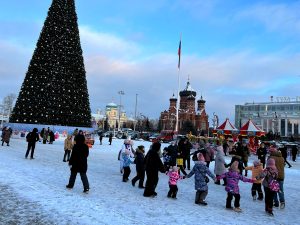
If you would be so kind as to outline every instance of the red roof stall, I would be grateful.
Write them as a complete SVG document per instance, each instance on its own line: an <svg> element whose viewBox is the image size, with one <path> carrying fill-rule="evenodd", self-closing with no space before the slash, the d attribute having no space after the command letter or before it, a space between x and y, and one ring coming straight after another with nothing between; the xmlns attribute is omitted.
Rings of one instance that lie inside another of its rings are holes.
<svg viewBox="0 0 300 225"><path fill-rule="evenodd" d="M214 134L225 135L229 135L236 134L238 133L238 129L232 124L231 123L228 118L227 118L223 124L222 124L213 131Z"/></svg>
<svg viewBox="0 0 300 225"><path fill-rule="evenodd" d="M265 132L255 125L251 119L249 119L247 123L243 125L240 129L240 135L245 136L254 137L252 136L260 137L265 135Z"/></svg>

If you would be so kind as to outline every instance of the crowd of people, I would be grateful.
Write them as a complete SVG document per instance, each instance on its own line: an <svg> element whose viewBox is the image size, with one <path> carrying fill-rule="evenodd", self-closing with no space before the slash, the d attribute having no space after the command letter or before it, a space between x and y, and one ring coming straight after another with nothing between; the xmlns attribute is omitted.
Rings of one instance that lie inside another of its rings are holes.
<svg viewBox="0 0 300 225"><path fill-rule="evenodd" d="M281 151L275 145L271 145L269 149L262 143L257 151L257 158L250 167L248 163L250 152L245 141L238 142L233 151L227 153L232 154L231 162L227 164L225 160L224 144L217 140L215 144L210 143L202 144L202 146L197 143L193 145L186 138L178 141L178 143L174 141L167 147L160 151L161 144L158 141L152 144L146 156L144 146L139 146L134 152L133 147L133 142L129 140L125 140L119 155L121 173L124 173L122 182L128 182L130 171L130 164L136 163L137 176L132 179L132 185L135 186L136 181L140 179L139 188L145 188L144 193L144 197L155 197L157 194L155 190L159 180L158 173L166 173L169 177L169 191L166 197L176 199L178 190L177 183L179 180L189 178L194 175L195 179L195 187L196 193L195 200L195 204L208 205L205 200L208 193L208 184L209 180L208 176L212 178L216 185L220 185L222 179L227 193L226 204L226 209L233 210L237 212L241 212L240 201L239 181L253 183L250 192L253 200L265 201L265 212L269 215L273 215L273 207L285 208L284 187L284 171L286 160L282 155ZM209 168L211 161L215 161L214 170L213 174ZM191 170L190 156L194 161L194 165ZM248 170L252 170L252 177L248 178ZM145 172L147 176L145 187L143 185ZM234 207L232 207L232 201L234 197ZM189 174L185 170L190 170Z"/></svg>
<svg viewBox="0 0 300 225"><path fill-rule="evenodd" d="M267 149L263 142L256 152L257 159L253 161L253 165L248 165L250 152L245 141L241 141L237 143L233 150L219 140L217 140L213 143L209 142L205 143L204 142L191 144L187 138L182 138L178 141L173 141L161 151L161 144L157 141L153 143L147 153L144 146L139 144L136 149L132 148L134 144L132 140L125 139L117 158L120 162L120 172L122 176L122 182L128 182L131 171L131 164L135 164L136 170L136 174L131 181L133 187L138 181L138 187L144 190L143 197L153 197L157 196L156 188L159 181L159 173L165 173L169 178L169 190L166 196L169 198L176 199L178 190L177 182L194 176L195 198L195 204L206 206L207 202L209 177L213 180L216 185L221 185L221 179L227 193L226 204L226 209L233 210L237 212L241 212L240 201L239 181L253 183L250 192L253 200L265 201L265 210L267 214L273 215L273 207L280 207L282 210L285 206L284 186L285 172L285 165L291 166L287 161L286 147L278 148L273 144ZM83 185L83 192L88 193L90 188L87 176L87 159L89 155L89 148L85 143L85 136L82 130L75 129L72 135L68 135L64 142L64 149L63 162L68 162L70 169L70 177L66 188L72 189L78 172L80 174ZM34 160L34 153L36 142L42 139L44 144L48 141L53 143L53 140L49 139L51 129L43 129L39 134L37 127L26 135L27 146L27 150L25 154L26 159L30 153L30 158ZM9 142L12 132L9 127L5 127L2 131L2 146L5 142L9 147ZM228 164L225 159L226 154L232 154L231 160ZM213 172L209 169L213 160L214 164ZM251 170L252 177L248 178L248 171ZM232 200L234 199L234 207L232 207ZM102 144L102 138L100 138L100 144ZM111 144L111 137L108 144ZM292 156L293 160L297 158ZM191 158L194 162L192 165Z"/></svg>

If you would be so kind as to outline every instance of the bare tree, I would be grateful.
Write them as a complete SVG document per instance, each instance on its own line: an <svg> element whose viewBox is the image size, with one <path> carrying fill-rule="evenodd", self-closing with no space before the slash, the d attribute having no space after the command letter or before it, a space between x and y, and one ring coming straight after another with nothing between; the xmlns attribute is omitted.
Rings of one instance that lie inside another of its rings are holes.
<svg viewBox="0 0 300 225"><path fill-rule="evenodd" d="M4 96L3 103L3 114L8 116L9 117L11 112L12 112L15 99L16 99L16 94L10 93L12 94L10 94L5 97Z"/></svg>

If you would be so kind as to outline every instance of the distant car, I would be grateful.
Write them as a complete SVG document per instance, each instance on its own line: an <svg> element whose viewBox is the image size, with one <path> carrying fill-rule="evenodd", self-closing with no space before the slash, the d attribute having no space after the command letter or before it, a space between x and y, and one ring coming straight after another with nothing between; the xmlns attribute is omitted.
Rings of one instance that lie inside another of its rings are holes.
<svg viewBox="0 0 300 225"><path fill-rule="evenodd" d="M176 132L172 130L162 130L160 134L157 138L159 140L165 143L168 143L174 140L175 139L173 138L177 136L177 132Z"/></svg>
<svg viewBox="0 0 300 225"><path fill-rule="evenodd" d="M109 137L111 133L112 135L113 133L113 131L108 131L103 134L105 138L106 137Z"/></svg>
<svg viewBox="0 0 300 225"><path fill-rule="evenodd" d="M88 145L94 145L95 141L94 138L94 134L86 133L85 136L85 143Z"/></svg>
<svg viewBox="0 0 300 225"><path fill-rule="evenodd" d="M149 137L149 141L152 142L154 141L152 140L156 140L160 135L159 133L155 133L153 134Z"/></svg>

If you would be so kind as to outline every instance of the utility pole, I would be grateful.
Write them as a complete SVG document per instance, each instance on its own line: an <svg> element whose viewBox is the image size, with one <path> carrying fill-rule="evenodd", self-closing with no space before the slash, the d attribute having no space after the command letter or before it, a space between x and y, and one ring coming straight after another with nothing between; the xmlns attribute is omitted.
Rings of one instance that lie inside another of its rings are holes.
<svg viewBox="0 0 300 225"><path fill-rule="evenodd" d="M121 99L122 95L126 94L124 92L124 90L123 92L122 90L117 93L120 95L120 99L119 112L119 116L118 120L119 118L118 123L118 131L122 130L120 128L121 123L120 125L121 115L122 100Z"/></svg>
<svg viewBox="0 0 300 225"><path fill-rule="evenodd" d="M136 130L137 116L137 98L138 94L136 94L135 108L135 112L134 121L134 132Z"/></svg>

